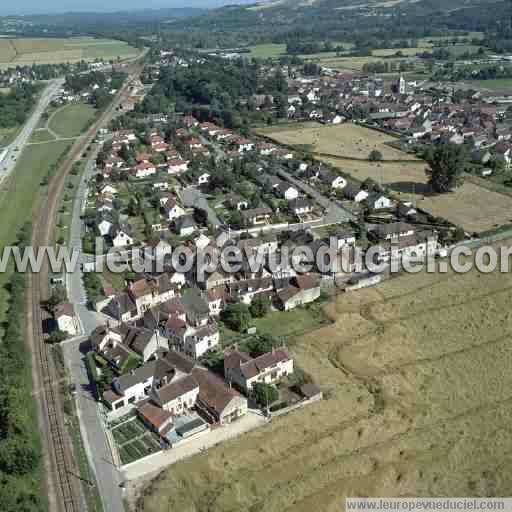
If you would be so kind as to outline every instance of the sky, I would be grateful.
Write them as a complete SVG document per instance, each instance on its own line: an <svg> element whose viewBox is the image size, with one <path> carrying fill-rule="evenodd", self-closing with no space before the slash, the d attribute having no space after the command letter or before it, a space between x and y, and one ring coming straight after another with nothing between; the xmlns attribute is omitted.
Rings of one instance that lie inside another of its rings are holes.
<svg viewBox="0 0 512 512"><path fill-rule="evenodd" d="M151 9L181 7L218 7L225 4L246 3L255 3L256 0L248 1L250 0L110 0L108 3L102 0L0 0L0 16L9 15L43 14L47 13L50 14L73 11L90 12L103 11L115 11L133 9Z"/></svg>

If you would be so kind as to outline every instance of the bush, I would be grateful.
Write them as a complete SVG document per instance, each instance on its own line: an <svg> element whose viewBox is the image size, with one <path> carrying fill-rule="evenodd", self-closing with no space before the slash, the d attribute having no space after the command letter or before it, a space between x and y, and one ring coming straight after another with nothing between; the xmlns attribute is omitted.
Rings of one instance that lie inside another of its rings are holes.
<svg viewBox="0 0 512 512"><path fill-rule="evenodd" d="M253 385L253 396L257 403L261 406L266 406L271 404L276 401L279 397L279 393L277 389L273 386L268 384L262 383L257 383Z"/></svg>
<svg viewBox="0 0 512 512"><path fill-rule="evenodd" d="M251 315L255 318L261 318L265 316L269 312L270 308L270 303L267 297L262 295L259 295L254 298L250 307L250 311Z"/></svg>
<svg viewBox="0 0 512 512"><path fill-rule="evenodd" d="M239 332L243 332L247 330L250 325L251 318L251 314L247 305L242 303L230 305L223 311L222 315L222 319L227 326L231 329Z"/></svg>

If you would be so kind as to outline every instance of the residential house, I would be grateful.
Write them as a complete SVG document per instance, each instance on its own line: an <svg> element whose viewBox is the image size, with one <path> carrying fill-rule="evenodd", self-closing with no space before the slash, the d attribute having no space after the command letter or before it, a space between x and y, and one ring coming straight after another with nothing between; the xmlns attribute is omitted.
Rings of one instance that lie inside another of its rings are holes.
<svg viewBox="0 0 512 512"><path fill-rule="evenodd" d="M248 209L249 205L249 203L246 199L239 195L235 193L232 193L228 195L226 199L226 203L230 208L238 210L244 210Z"/></svg>
<svg viewBox="0 0 512 512"><path fill-rule="evenodd" d="M118 226L112 226L109 235L110 238L114 247L124 247L133 245L134 239L131 235L131 227L127 224Z"/></svg>
<svg viewBox="0 0 512 512"><path fill-rule="evenodd" d="M71 336L76 336L80 331L80 327L79 322L72 304L67 302L59 304L55 308L53 314L55 320L59 331L64 332Z"/></svg>
<svg viewBox="0 0 512 512"><path fill-rule="evenodd" d="M179 174L184 172L188 170L188 166L189 162L180 158L172 158L174 159L170 159L167 163L167 170L169 174Z"/></svg>
<svg viewBox="0 0 512 512"><path fill-rule="evenodd" d="M235 390L227 386L223 380L207 370L200 368L193 368L192 375L199 385L199 393L197 399L196 405L211 422L221 424L228 424L245 415L248 409L247 399Z"/></svg>
<svg viewBox="0 0 512 512"><path fill-rule="evenodd" d="M277 292L278 303L284 311L288 311L294 309L298 306L310 303L319 298L321 293L319 282L316 276L309 274L305 275L299 275L293 278L289 286Z"/></svg>
<svg viewBox="0 0 512 512"><path fill-rule="evenodd" d="M198 186L204 185L208 183L210 179L210 174L208 173L203 173L197 178L197 182Z"/></svg>
<svg viewBox="0 0 512 512"><path fill-rule="evenodd" d="M186 314L187 321L190 325L199 327L204 326L208 323L210 309L204 293L203 293L197 288L189 288L182 293L181 302Z"/></svg>
<svg viewBox="0 0 512 512"><path fill-rule="evenodd" d="M183 237L184 236L189 236L193 234L197 229L197 225L195 221L193 216L187 214L180 217L175 220L175 229L178 235Z"/></svg>
<svg viewBox="0 0 512 512"><path fill-rule="evenodd" d="M156 172L156 168L153 163L147 162L140 162L135 166L134 170L134 174L136 178L145 178L149 176L154 175Z"/></svg>
<svg viewBox="0 0 512 512"><path fill-rule="evenodd" d="M286 182L281 181L275 190L279 197L286 199L287 201L291 201L297 199L299 194L297 189Z"/></svg>
<svg viewBox="0 0 512 512"><path fill-rule="evenodd" d="M167 359L157 359L147 363L140 367L116 378L112 382L112 387L103 393L103 401L110 410L116 411L132 404L134 405L143 400L147 399L153 389L156 389L170 381L174 378L176 371L174 366Z"/></svg>
<svg viewBox="0 0 512 512"><path fill-rule="evenodd" d="M394 238L401 237L406 237L414 235L416 229L412 225L402 222L393 222L395 223L380 224L369 227L368 230L369 235L375 240L390 240Z"/></svg>
<svg viewBox="0 0 512 512"><path fill-rule="evenodd" d="M393 207L394 204L392 200L380 193L371 193L367 199L368 207L373 210L386 209Z"/></svg>
<svg viewBox="0 0 512 512"><path fill-rule="evenodd" d="M199 391L199 385L192 375L186 374L174 378L168 383L156 389L153 389L151 393L151 401L174 416L180 415L191 409L195 406Z"/></svg>
<svg viewBox="0 0 512 512"><path fill-rule="evenodd" d="M305 197L301 197L290 201L288 207L291 212L296 215L302 215L310 213L314 210L314 205L312 201Z"/></svg>
<svg viewBox="0 0 512 512"><path fill-rule="evenodd" d="M224 373L225 379L229 384L233 384L238 388L247 394L250 394L255 384L263 383L266 384L274 384L278 382L282 379L294 373L294 361L284 349L278 349L268 353L263 354L255 358L251 358L248 354L235 350L229 353L224 359Z"/></svg>
<svg viewBox="0 0 512 512"><path fill-rule="evenodd" d="M258 208L250 209L242 211L241 214L243 222L248 225L257 225L267 223L270 219L272 215L272 210L268 207L260 207Z"/></svg>
<svg viewBox="0 0 512 512"><path fill-rule="evenodd" d="M177 219L186 215L185 210L179 205L174 197L168 196L163 206L163 213L166 219L166 220L173 221Z"/></svg>
<svg viewBox="0 0 512 512"><path fill-rule="evenodd" d="M210 324L187 330L183 344L182 350L184 351L187 356L197 359L204 355L208 351L213 349L218 346L220 339L219 329L215 323L208 323Z"/></svg>
<svg viewBox="0 0 512 512"><path fill-rule="evenodd" d="M367 199L369 194L366 190L363 190L350 184L347 184L343 191L344 196L348 199L353 201L359 203Z"/></svg>
<svg viewBox="0 0 512 512"><path fill-rule="evenodd" d="M329 187L334 190L339 190L344 189L347 185L347 180L341 176L335 174L327 170L320 170L318 178Z"/></svg>

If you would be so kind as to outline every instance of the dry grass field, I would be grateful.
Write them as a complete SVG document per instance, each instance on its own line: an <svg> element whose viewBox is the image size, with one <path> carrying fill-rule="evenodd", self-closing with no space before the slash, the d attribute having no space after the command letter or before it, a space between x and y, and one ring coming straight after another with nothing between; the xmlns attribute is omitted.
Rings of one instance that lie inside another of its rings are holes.
<svg viewBox="0 0 512 512"><path fill-rule="evenodd" d="M260 130L261 134L288 145L312 145L314 153L327 153L340 156L333 157L316 156L318 160L331 164L360 181L371 178L393 190L401 200L415 200L417 206L437 216L445 218L455 224L462 226L469 232L479 232L492 229L500 225L512 223L512 199L508 196L479 186L473 183L467 182L451 193L442 195L430 195L425 172L426 163L408 154L387 146L386 142L394 139L382 133L349 123L335 126L325 126L314 123L305 123L292 128L267 128ZM385 161L373 162L352 159L365 159L372 149L379 149Z"/></svg>
<svg viewBox="0 0 512 512"><path fill-rule="evenodd" d="M236 512L240 510L274 512L341 511L345 496L507 496L512 485L512 344L512 315L509 306L512 296L512 276L498 273L457 275L450 273L403 275L374 288L340 295L326 310L335 323L296 340L292 350L297 362L307 371L314 375L326 394L326 400L274 420L268 425L183 462L165 471L152 483L139 503L139 510L149 512L180 510L187 512Z"/></svg>
<svg viewBox="0 0 512 512"><path fill-rule="evenodd" d="M0 68L6 68L10 66L38 64L50 64L70 62L76 62L82 60L93 60L97 58L107 59L126 58L138 55L138 50L130 46L126 42L104 39L95 39L91 37L79 37L66 39L46 38L24 38L16 39L0 38Z"/></svg>
<svg viewBox="0 0 512 512"><path fill-rule="evenodd" d="M367 159L370 152L375 149L381 152L384 160L416 160L416 158L404 152L395 149L387 145L386 142L395 141L394 137L351 123L345 123L338 125L323 125L316 123L306 123L297 127L293 126L288 130L279 128L275 131L271 128L261 130L260 133L281 143L289 145L312 145L314 153L325 153L348 158Z"/></svg>

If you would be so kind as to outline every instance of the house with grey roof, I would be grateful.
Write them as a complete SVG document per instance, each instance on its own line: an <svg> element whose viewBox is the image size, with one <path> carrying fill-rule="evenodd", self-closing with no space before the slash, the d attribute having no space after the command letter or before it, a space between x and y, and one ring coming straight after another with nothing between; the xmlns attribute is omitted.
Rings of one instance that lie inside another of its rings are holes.
<svg viewBox="0 0 512 512"><path fill-rule="evenodd" d="M234 384L240 389L248 394L252 391L254 384L261 383L270 384L274 384L278 382L282 379L293 374L294 370L294 361L284 349L280 349L264 354L252 359L248 354L235 350L228 354L224 359L224 372L226 381L230 384Z"/></svg>

